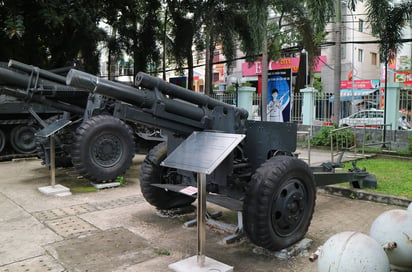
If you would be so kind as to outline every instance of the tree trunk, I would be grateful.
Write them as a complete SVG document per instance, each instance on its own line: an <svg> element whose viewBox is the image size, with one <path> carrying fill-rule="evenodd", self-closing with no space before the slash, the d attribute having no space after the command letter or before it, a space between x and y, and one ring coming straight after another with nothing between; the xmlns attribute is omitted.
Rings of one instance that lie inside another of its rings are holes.
<svg viewBox="0 0 412 272"><path fill-rule="evenodd" d="M335 31L336 35L335 40L336 40L335 49L335 54L334 77L334 93L333 114L333 118L331 118L334 124L338 126L341 115L340 117L340 92L341 70L341 2L336 0L336 14Z"/></svg>
<svg viewBox="0 0 412 272"><path fill-rule="evenodd" d="M114 80L115 78L115 67L116 55L115 57L113 48L109 48L108 53L108 79L110 80ZM117 39L116 38L116 29L117 28L113 27L112 32L110 39L113 40ZM112 41L109 43L113 45ZM113 47L112 45L111 47Z"/></svg>
<svg viewBox="0 0 412 272"><path fill-rule="evenodd" d="M163 50L162 69L163 80L166 80L166 50L167 36L166 32L167 26L167 6L165 9L165 13L163 29Z"/></svg>
<svg viewBox="0 0 412 272"><path fill-rule="evenodd" d="M187 88L191 90L193 90L194 80L193 63L193 56L191 52L188 55L187 59L188 67L188 84Z"/></svg>
<svg viewBox="0 0 412 272"><path fill-rule="evenodd" d="M208 95L212 94L213 90L213 66L214 46L214 40L212 34L208 33L210 34L208 37L206 45L206 56L205 77L205 94Z"/></svg>

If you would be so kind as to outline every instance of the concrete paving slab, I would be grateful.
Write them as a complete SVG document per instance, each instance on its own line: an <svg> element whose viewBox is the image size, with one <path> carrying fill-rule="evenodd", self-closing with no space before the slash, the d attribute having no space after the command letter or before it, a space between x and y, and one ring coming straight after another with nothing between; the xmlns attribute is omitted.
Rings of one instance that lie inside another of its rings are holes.
<svg viewBox="0 0 412 272"><path fill-rule="evenodd" d="M38 188L39 191L44 194L50 196L67 196L71 195L70 189L60 184L57 184L53 186L43 186Z"/></svg>
<svg viewBox="0 0 412 272"><path fill-rule="evenodd" d="M63 272L68 271L53 258L47 255L41 256L25 260L7 265L0 267L0 272L44 272L48 271L59 272Z"/></svg>
<svg viewBox="0 0 412 272"><path fill-rule="evenodd" d="M46 227L12 201L0 193L0 246L0 266L16 262L37 256L43 255L45 251L42 246L46 244L62 240L62 238Z"/></svg>
<svg viewBox="0 0 412 272"><path fill-rule="evenodd" d="M98 184L96 183L92 183L93 186L98 189L104 189L118 187L121 185L120 182L109 182L107 183L102 183Z"/></svg>
<svg viewBox="0 0 412 272"><path fill-rule="evenodd" d="M177 272L207 272L211 271L216 272L233 272L233 266L230 266L215 260L206 256L205 260L203 265L199 265L198 261L197 260L198 256L192 256L192 257L185 259L175 263L171 264L168 266L170 270Z"/></svg>
<svg viewBox="0 0 412 272"><path fill-rule="evenodd" d="M47 221L46 220L45 224L54 231L58 234L64 237L73 237L73 236L77 237L82 236L89 235L94 232L98 231L98 229L92 225L75 216L66 217Z"/></svg>
<svg viewBox="0 0 412 272"><path fill-rule="evenodd" d="M56 259L60 262L70 271L108 272L120 267L126 267L156 257L156 254L154 250L145 239L123 228L111 229L113 230L102 231L98 233L84 237L69 239L46 246L47 251Z"/></svg>
<svg viewBox="0 0 412 272"><path fill-rule="evenodd" d="M41 222L42 222L55 219L73 215L77 215L94 211L96 211L96 208L92 205L88 203L85 204L75 205L74 206L59 208L48 210L31 213L36 218Z"/></svg>
<svg viewBox="0 0 412 272"><path fill-rule="evenodd" d="M50 174L47 168L41 165L41 160L33 160L14 162L0 162L0 173L7 173L7 175L2 175L0 181L0 191L28 212L34 212L48 210L56 208L61 208L88 203L97 203L107 201L116 200L130 196L136 196L140 191L140 187L138 181L138 173L141 161L141 156L137 156L127 174L127 186L119 187L115 189L109 189L103 190L93 193L75 193L70 196L62 198L52 197L46 196L40 193L36 188L49 185L48 179ZM70 168L67 169L59 168L56 171L56 182L60 184L62 180L68 179L72 180L74 178L68 173L74 169Z"/></svg>

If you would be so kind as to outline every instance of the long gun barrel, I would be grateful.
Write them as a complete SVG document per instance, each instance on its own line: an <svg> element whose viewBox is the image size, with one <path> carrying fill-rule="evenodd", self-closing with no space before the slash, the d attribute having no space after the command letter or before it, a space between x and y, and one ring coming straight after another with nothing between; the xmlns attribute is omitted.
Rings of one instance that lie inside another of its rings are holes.
<svg viewBox="0 0 412 272"><path fill-rule="evenodd" d="M65 81L68 85L94 92L114 98L118 100L126 102L140 108L150 109L157 104L163 104L166 111L173 114L194 120L199 121L206 117L206 111L218 106L228 110L233 110L240 115L241 120L247 119L248 113L245 109L237 108L206 96L198 94L180 87L160 81L156 82L156 78L145 75L139 77L139 82L142 87L147 86L150 90L144 88L139 89L123 84L99 78L93 75L73 69L68 74ZM163 95L162 99L154 90L159 90ZM202 107L208 108L206 110Z"/></svg>
<svg viewBox="0 0 412 272"><path fill-rule="evenodd" d="M9 85L17 87L26 89L27 88L36 88L41 86L43 90L66 92L79 91L78 89L65 85L65 78L58 75L55 75L55 82L42 78L40 74L48 73L52 74L46 70L38 69L39 73L39 79L35 75L31 76L27 74L23 73L19 73L15 71L8 69L0 67L0 81L2 84ZM63 79L63 83L61 80Z"/></svg>
<svg viewBox="0 0 412 272"><path fill-rule="evenodd" d="M65 103L60 101L56 101L48 99L44 96L35 94L31 95L23 91L18 90L5 87L1 87L0 90L0 94L3 94L11 96L23 101L25 101L29 100L33 102L51 107L61 110L73 113L82 115L84 113L84 109L81 107L74 105Z"/></svg>
<svg viewBox="0 0 412 272"><path fill-rule="evenodd" d="M65 77L56 74L39 68L34 66L25 64L17 61L15 60L10 60L8 64L9 67L17 69L25 72L29 74L34 73L38 73L38 75L42 78L50 80L61 84L65 84Z"/></svg>
<svg viewBox="0 0 412 272"><path fill-rule="evenodd" d="M25 100L28 100L35 95L45 96L51 100L56 100L77 106L85 107L87 100L87 95L85 92L73 87L67 86L65 83L65 77L60 76L38 68L20 63L15 62L11 62L14 69L18 69L23 68L22 71L29 71L28 68L37 70L38 76L31 76L25 73L24 73L9 69L0 67L0 85L11 87L13 89L25 90L26 94ZM41 77L41 76L45 76L56 81L50 81ZM15 98L17 94L8 93Z"/></svg>
<svg viewBox="0 0 412 272"><path fill-rule="evenodd" d="M217 106L221 106L225 108L232 107L232 106L220 101L213 99L208 96L193 92L181 87L167 82L160 79L161 78L154 77L140 71L136 76L136 85L145 88L152 89L156 88L165 94L196 104L202 106L206 106L210 108L213 108ZM239 108L235 108L241 115L242 119L247 119L248 115L247 109Z"/></svg>

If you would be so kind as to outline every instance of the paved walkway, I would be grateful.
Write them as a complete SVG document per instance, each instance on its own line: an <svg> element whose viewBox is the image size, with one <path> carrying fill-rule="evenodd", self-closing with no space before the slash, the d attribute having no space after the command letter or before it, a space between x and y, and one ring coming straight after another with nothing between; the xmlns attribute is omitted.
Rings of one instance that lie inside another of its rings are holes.
<svg viewBox="0 0 412 272"><path fill-rule="evenodd" d="M24 160L0 163L0 272L43 271L59 272L64 271L138 271L147 272L168 271L168 265L196 254L196 228L182 227L185 221L195 218L194 213L174 218L160 216L155 209L144 200L140 192L138 176L140 163L143 157L137 155L133 165L126 175L127 185L120 187L88 193L75 193L71 196L61 197L46 196L38 192L37 188L49 185L49 171L36 160ZM314 240L310 251L314 251L332 235L344 231L359 231L367 233L372 222L378 215L387 210L401 208L396 206L344 198L318 193L315 213L307 237ZM232 245L225 245L222 241L227 234L208 229L207 234L206 255L231 266L238 272L299 271L313 272L317 271L316 263L310 263L307 256L295 257L286 261L278 259L271 254L256 247L245 238ZM209 209L223 212L222 221L229 223L236 223L236 213L208 204ZM74 173L64 169L58 169L56 177L57 183L75 179ZM312 163L329 161L327 153L312 150Z"/></svg>

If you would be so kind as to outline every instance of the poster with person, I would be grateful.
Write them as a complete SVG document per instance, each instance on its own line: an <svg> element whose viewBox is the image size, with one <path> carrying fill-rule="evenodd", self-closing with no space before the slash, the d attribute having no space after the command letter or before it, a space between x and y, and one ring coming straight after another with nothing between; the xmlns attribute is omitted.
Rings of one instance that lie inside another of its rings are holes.
<svg viewBox="0 0 412 272"><path fill-rule="evenodd" d="M290 99L291 101L292 77L292 69L283 69L281 70L275 70L269 71L268 78L268 90L267 113L267 117L268 121L281 122L289 122L291 113L291 106Z"/></svg>

